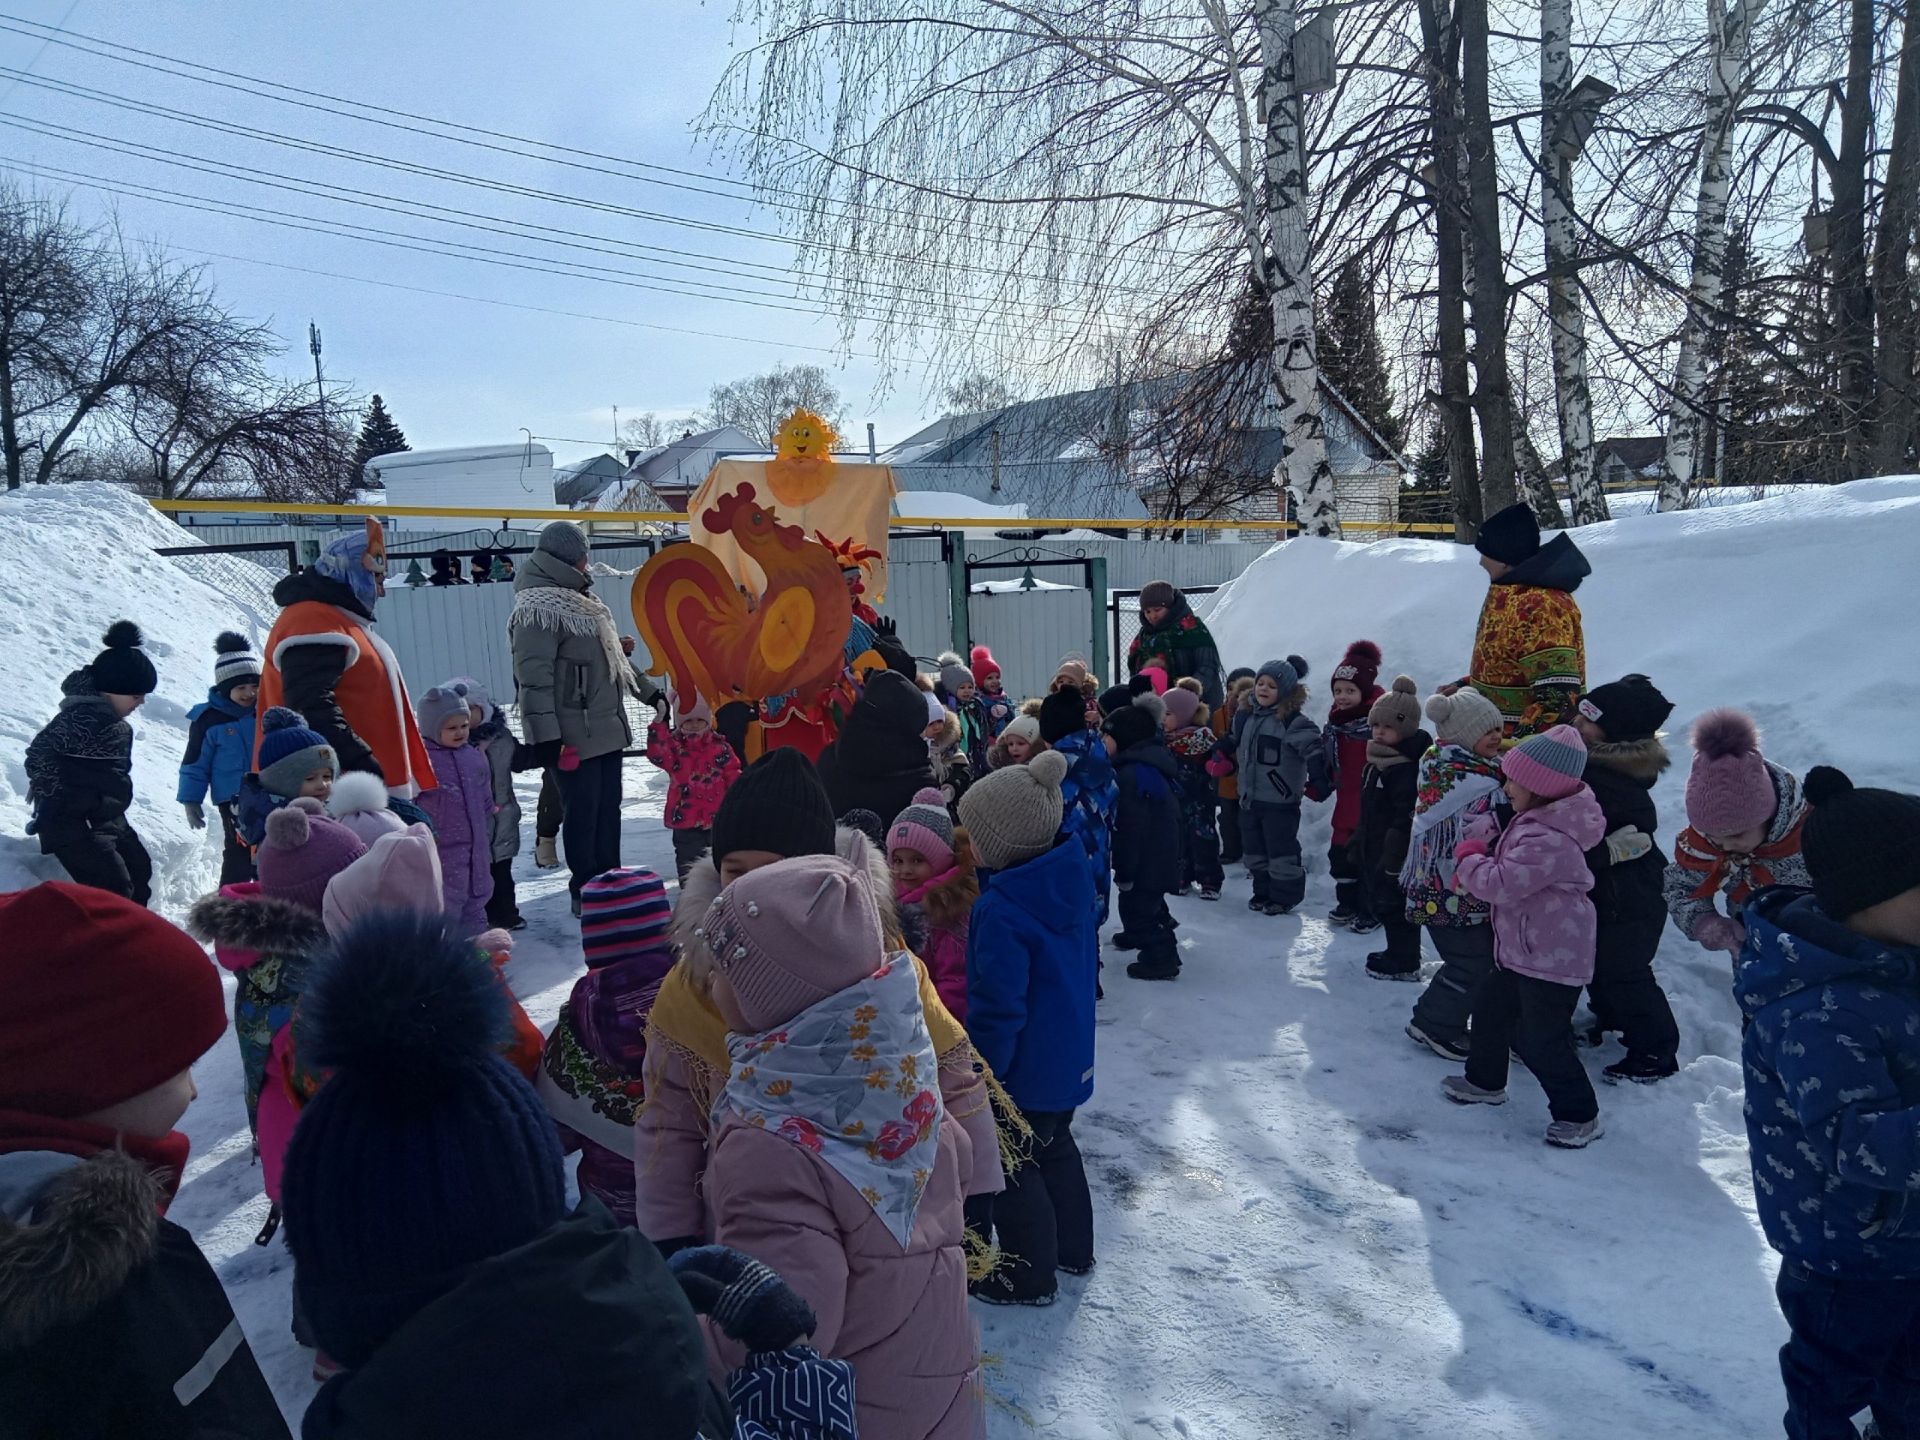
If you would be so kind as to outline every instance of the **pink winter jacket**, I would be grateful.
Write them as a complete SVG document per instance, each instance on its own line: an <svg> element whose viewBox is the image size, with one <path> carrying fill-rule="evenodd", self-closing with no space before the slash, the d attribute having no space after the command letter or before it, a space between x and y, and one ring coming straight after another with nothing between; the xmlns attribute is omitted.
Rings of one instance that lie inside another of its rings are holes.
<svg viewBox="0 0 1920 1440"><path fill-rule="evenodd" d="M1506 970L1557 983L1582 987L1593 979L1597 916L1589 895L1593 877L1584 855L1605 837L1605 817L1590 789L1584 785L1571 795L1518 814L1490 854L1472 854L1456 863L1456 880L1466 892L1491 904L1496 962Z"/></svg>
<svg viewBox="0 0 1920 1440"><path fill-rule="evenodd" d="M693 737L684 736L657 721L647 729L646 759L669 775L671 783L663 810L664 823L670 830L709 829L725 791L740 774L739 758L725 738L712 729Z"/></svg>
<svg viewBox="0 0 1920 1440"><path fill-rule="evenodd" d="M951 1115L941 1125L938 1159L905 1249L849 1182L821 1158L769 1130L755 1128L730 1109L721 1120L705 1181L719 1243L739 1248L768 1264L812 1306L818 1321L811 1343L826 1357L846 1360L854 1367L859 1433L888 1440L972 1440L981 1427L977 1334L968 1311L961 1177L968 1171L970 1140ZM709 1328L718 1364L729 1369L741 1364L745 1352Z"/></svg>

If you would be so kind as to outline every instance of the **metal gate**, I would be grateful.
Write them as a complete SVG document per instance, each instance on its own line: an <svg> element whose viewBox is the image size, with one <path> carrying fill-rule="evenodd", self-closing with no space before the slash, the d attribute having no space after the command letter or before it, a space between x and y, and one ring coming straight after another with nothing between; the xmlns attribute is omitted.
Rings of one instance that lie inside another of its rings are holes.
<svg viewBox="0 0 1920 1440"><path fill-rule="evenodd" d="M1086 660L1094 674L1104 673L1107 664L1106 599L1106 565L1105 558L1035 546L1020 546L982 556L969 553L962 568L969 644L986 644L1001 667L1005 691L1016 698L1041 695L1063 658L1074 654Z"/></svg>

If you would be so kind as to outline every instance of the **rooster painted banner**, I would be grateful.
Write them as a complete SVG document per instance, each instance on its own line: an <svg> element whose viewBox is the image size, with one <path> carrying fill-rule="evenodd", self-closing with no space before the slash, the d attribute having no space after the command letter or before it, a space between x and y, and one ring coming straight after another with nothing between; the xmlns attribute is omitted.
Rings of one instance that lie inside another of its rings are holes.
<svg viewBox="0 0 1920 1440"><path fill-rule="evenodd" d="M766 583L751 555L727 531L713 532L698 522L724 495L737 493L742 484L752 485L759 503L783 524L799 527L810 536L817 534L834 545L872 551L864 566L864 599L876 606L884 604L888 581L887 550L892 503L897 489L891 467L879 464L807 461L797 457L781 456L771 461L720 459L688 505L694 544L713 551L740 583L759 593ZM805 469L798 478L788 472L804 464Z"/></svg>

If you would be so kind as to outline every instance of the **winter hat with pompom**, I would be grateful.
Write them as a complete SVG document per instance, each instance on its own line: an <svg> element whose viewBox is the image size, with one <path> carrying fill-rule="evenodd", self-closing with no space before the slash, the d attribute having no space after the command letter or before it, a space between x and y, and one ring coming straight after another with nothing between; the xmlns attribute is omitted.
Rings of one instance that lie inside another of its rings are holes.
<svg viewBox="0 0 1920 1440"><path fill-rule="evenodd" d="M425 823L416 823L397 832L376 835L364 853L341 869L326 885L321 906L322 920L329 935L338 938L365 915L385 910L407 909L435 915L443 912L442 873L433 832Z"/></svg>
<svg viewBox="0 0 1920 1440"><path fill-rule="evenodd" d="M1368 714L1369 724L1374 727L1389 726L1399 732L1402 740L1410 738L1419 728L1421 716L1421 704L1416 683L1409 677L1402 675L1395 678L1389 690L1373 703Z"/></svg>
<svg viewBox="0 0 1920 1440"><path fill-rule="evenodd" d="M220 632L215 641L216 658L213 675L213 688L222 695L228 695L234 686L245 683L257 683L261 677L262 668L248 641L235 631Z"/></svg>
<svg viewBox="0 0 1920 1440"><path fill-rule="evenodd" d="M1195 717L1203 707L1200 695L1182 685L1176 685L1167 691L1163 699L1164 711L1173 718L1176 726L1185 727L1195 724Z"/></svg>
<svg viewBox="0 0 1920 1440"><path fill-rule="evenodd" d="M142 696L150 694L157 688L157 672L142 648L143 636L139 626L128 619L113 622L103 637L105 648L93 661L89 669L96 689L103 694Z"/></svg>
<svg viewBox="0 0 1920 1440"><path fill-rule="evenodd" d="M443 917L389 910L363 917L320 953L310 967L299 1013L302 1061L332 1074L303 1110L287 1152L283 1176L288 1244L296 1260L296 1298L318 1346L349 1368L362 1366L414 1313L460 1284L475 1265L528 1243L561 1219L566 1204L562 1157L551 1119L532 1087L497 1052L513 1036L507 994L485 957Z"/></svg>
<svg viewBox="0 0 1920 1440"><path fill-rule="evenodd" d="M1836 920L1844 920L1860 911L1920 887L1920 796L1876 788L1856 788L1846 774L1830 766L1817 766L1808 772L1802 790L1810 808L1803 831L1802 851L1821 910Z"/></svg>
<svg viewBox="0 0 1920 1440"><path fill-rule="evenodd" d="M1443 743L1470 749L1487 733L1504 730L1504 720L1495 704L1471 686L1462 686L1452 696L1437 694L1427 699L1424 713L1434 722L1436 739Z"/></svg>
<svg viewBox="0 0 1920 1440"><path fill-rule="evenodd" d="M1363 698L1370 698L1377 685L1377 677L1382 661L1381 651L1375 643L1364 639L1353 642L1348 648L1342 660L1332 672L1332 681L1352 683L1361 691Z"/></svg>
<svg viewBox="0 0 1920 1440"><path fill-rule="evenodd" d="M437 686L431 688L416 701L416 714L421 734L427 740L438 744L441 728L452 718L469 718L470 714L465 688L455 683L445 687Z"/></svg>
<svg viewBox="0 0 1920 1440"><path fill-rule="evenodd" d="M1690 824L1708 836L1732 835L1768 823L1777 807L1774 787L1759 747L1760 734L1751 717L1735 709L1724 708L1706 712L1695 721L1691 734L1695 755L1685 792L1685 809Z"/></svg>
<svg viewBox="0 0 1920 1440"><path fill-rule="evenodd" d="M1308 661L1297 655L1290 655L1283 660L1270 660L1259 667L1255 678L1270 678L1276 682L1281 700L1289 698L1309 673Z"/></svg>
<svg viewBox="0 0 1920 1440"><path fill-rule="evenodd" d="M939 658L938 684L948 697L955 697L961 687L972 687L975 683L973 673L954 652L945 652Z"/></svg>
<svg viewBox="0 0 1920 1440"><path fill-rule="evenodd" d="M709 909L704 928L720 973L724 975L749 1034L765 1032L875 972L885 959L881 921L867 882L867 842L856 837L848 860L833 856L805 856L762 867L728 885Z"/></svg>
<svg viewBox="0 0 1920 1440"><path fill-rule="evenodd" d="M960 822L965 826L981 865L990 870L1004 869L1028 861L1050 849L1060 828L1063 806L1060 788L1069 768L1068 758L1057 751L1045 751L1025 765L1006 766L974 781L959 801Z"/></svg>
<svg viewBox="0 0 1920 1440"><path fill-rule="evenodd" d="M348 772L338 776L327 802L328 814L358 836L370 849L381 836L401 833L407 829L407 823L388 806L389 793L381 777L368 772Z"/></svg>
<svg viewBox="0 0 1920 1440"><path fill-rule="evenodd" d="M322 735L308 727L299 713L282 705L268 708L263 718L256 762L261 784L268 793L277 796L294 796L309 775L323 768L338 769L337 754Z"/></svg>
<svg viewBox="0 0 1920 1440"><path fill-rule="evenodd" d="M973 645L970 651L970 669L976 685L984 688L987 677L1002 674L1001 667L992 654L989 647L983 644Z"/></svg>
<svg viewBox="0 0 1920 1440"><path fill-rule="evenodd" d="M1040 737L1050 745L1085 729L1085 703L1083 694L1076 689L1053 691L1042 700L1038 720Z"/></svg>
<svg viewBox="0 0 1920 1440"><path fill-rule="evenodd" d="M322 801L302 796L269 814L265 826L265 837L255 856L262 895L296 904L320 913L328 884L351 863L366 853L367 847L354 832L326 815Z"/></svg>
<svg viewBox="0 0 1920 1440"><path fill-rule="evenodd" d="M1557 725L1544 732L1523 739L1504 754L1501 761L1503 774L1543 799L1556 800L1570 796L1580 789L1587 758L1586 747L1577 730L1568 725Z"/></svg>
<svg viewBox="0 0 1920 1440"><path fill-rule="evenodd" d="M930 787L916 792L912 803L896 816L887 834L887 850L904 849L918 852L928 860L936 872L945 872L954 864L954 827L941 792Z"/></svg>

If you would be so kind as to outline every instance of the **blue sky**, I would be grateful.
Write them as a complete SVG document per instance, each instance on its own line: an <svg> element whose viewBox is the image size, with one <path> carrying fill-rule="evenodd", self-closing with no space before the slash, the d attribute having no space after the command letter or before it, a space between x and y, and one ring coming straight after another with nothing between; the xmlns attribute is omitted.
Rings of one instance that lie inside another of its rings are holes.
<svg viewBox="0 0 1920 1440"><path fill-rule="evenodd" d="M703 402L709 385L788 360L827 364L846 395L849 438L875 420L883 446L938 412L916 373L896 372L890 394L877 401L874 363L840 355L837 328L795 297L775 219L736 197L693 193L627 174L588 173L281 102L165 73L173 59L582 150L724 176L690 129L732 52L731 0L574 0L565 6L482 0L427 5L349 0L294 6L209 0L0 0L0 167L42 192L71 195L75 212L94 219L116 209L126 230L209 265L222 298L238 312L270 322L292 344L286 367L306 368L306 323L320 323L328 374L383 396L415 447L514 442L528 428L566 461L611 438L613 410L679 415ZM544 257L560 255L620 271L627 284L538 273L207 212L206 201L240 202L283 221L306 217ZM338 186L365 200L370 192L555 230L623 251L567 250L275 188L261 181ZM353 156L374 156L616 206L614 214L366 164ZM110 41L157 71L18 32L17 20L40 21L81 46ZM648 273L674 285L767 291L772 303L659 293ZM337 146L349 156L325 155L209 126L250 126L282 141ZM748 233L719 233L625 213L633 209ZM183 121L125 108L128 101L185 112ZM250 167L254 180L204 172L208 164ZM702 189L738 190L724 183L661 175ZM680 255L637 254L631 246L657 246ZM92 98L49 86L86 86Z"/></svg>

